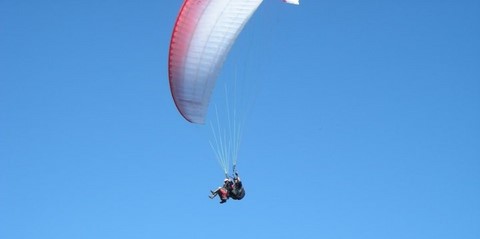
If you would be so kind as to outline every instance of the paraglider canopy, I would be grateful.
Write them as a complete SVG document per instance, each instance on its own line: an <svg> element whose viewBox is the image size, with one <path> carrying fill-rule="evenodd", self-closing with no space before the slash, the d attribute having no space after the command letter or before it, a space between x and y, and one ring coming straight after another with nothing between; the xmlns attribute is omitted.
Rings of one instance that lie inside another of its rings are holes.
<svg viewBox="0 0 480 239"><path fill-rule="evenodd" d="M203 124L205 120L211 94L215 85L216 79L230 50L241 31L263 1L264 0L185 0L177 17L171 39L169 53L169 78L171 93L177 108L183 117L190 122ZM300 0L282 0L286 3L298 5Z"/></svg>
<svg viewBox="0 0 480 239"><path fill-rule="evenodd" d="M287 3L295 5L299 5L299 0L282 0L286 3Z"/></svg>
<svg viewBox="0 0 480 239"><path fill-rule="evenodd" d="M216 79L230 49L239 34L252 15L262 2L261 0L185 0L176 21L172 35L169 53L169 79L171 91L175 104L182 116L191 123L204 123L210 98Z"/></svg>

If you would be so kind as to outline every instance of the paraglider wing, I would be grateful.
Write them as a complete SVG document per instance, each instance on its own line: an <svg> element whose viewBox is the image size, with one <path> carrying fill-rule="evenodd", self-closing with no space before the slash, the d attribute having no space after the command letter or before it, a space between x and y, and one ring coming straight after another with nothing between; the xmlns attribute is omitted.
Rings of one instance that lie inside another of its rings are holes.
<svg viewBox="0 0 480 239"><path fill-rule="evenodd" d="M211 94L215 85L216 79L228 53L240 32L263 0L185 0L176 21L172 35L169 53L169 78L171 93L177 108L184 118L193 123L204 123Z"/></svg>
<svg viewBox="0 0 480 239"><path fill-rule="evenodd" d="M300 5L299 0L282 0L286 3L287 3L295 5L299 5L299 3Z"/></svg>

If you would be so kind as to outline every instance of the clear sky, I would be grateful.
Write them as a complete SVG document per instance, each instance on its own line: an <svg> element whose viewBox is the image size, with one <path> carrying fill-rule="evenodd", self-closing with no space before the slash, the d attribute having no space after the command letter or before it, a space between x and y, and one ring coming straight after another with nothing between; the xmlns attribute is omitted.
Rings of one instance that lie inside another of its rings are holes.
<svg viewBox="0 0 480 239"><path fill-rule="evenodd" d="M229 201L223 205L207 197L210 190L220 185L223 177L208 141L211 136L210 125L190 125L177 112L170 95L167 72L168 47L174 21L182 2L178 0L136 1L0 0L0 239L169 238L327 238L344 239L447 238L478 239L480 234L480 2L476 0L395 1L303 0L300 6L290 6L276 0L265 0L246 27L233 49L221 74L211 102L222 103L222 85L236 75L255 87L254 103L245 126L238 167L248 195L241 201Z"/></svg>

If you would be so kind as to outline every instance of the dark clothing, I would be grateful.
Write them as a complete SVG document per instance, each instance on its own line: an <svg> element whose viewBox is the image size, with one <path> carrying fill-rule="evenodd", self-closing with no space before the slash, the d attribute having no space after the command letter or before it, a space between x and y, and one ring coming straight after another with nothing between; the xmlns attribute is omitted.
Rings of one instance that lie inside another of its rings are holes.
<svg viewBox="0 0 480 239"><path fill-rule="evenodd" d="M236 179L236 181L233 185L232 189L229 194L230 194L230 197L235 200L241 200L245 195L245 191L243 187L242 182L238 180L238 182Z"/></svg>

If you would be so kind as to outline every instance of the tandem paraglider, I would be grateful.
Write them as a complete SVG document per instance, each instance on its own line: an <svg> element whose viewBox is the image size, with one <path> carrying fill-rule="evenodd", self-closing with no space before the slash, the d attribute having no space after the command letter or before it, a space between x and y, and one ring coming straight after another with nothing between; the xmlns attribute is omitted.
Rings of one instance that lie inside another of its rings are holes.
<svg viewBox="0 0 480 239"><path fill-rule="evenodd" d="M212 199L214 198L218 195L220 199L220 203L222 204L226 202L230 197L234 200L242 200L245 195L245 190L243 186L242 182L237 172L234 173L233 182L231 178L225 178L222 186L215 190L211 190L211 195L208 196Z"/></svg>
<svg viewBox="0 0 480 239"><path fill-rule="evenodd" d="M176 107L181 115L189 122L197 124L204 124L210 100L217 78L231 48L246 24L263 1L264 0L184 0L176 20L170 42L168 65L169 82L171 94ZM237 163L237 159L241 136L241 126L236 119L235 110L234 115L228 118L234 121L222 124L217 120L217 127L212 127L214 140L209 142L222 168L226 178L223 185L216 190L211 192L211 198L219 195L222 204L229 198L240 201L246 194L239 176L235 170ZM283 2L295 5L299 5L299 0L283 0ZM228 176L229 169L231 162L233 166L233 177ZM229 127L223 129L220 125Z"/></svg>

